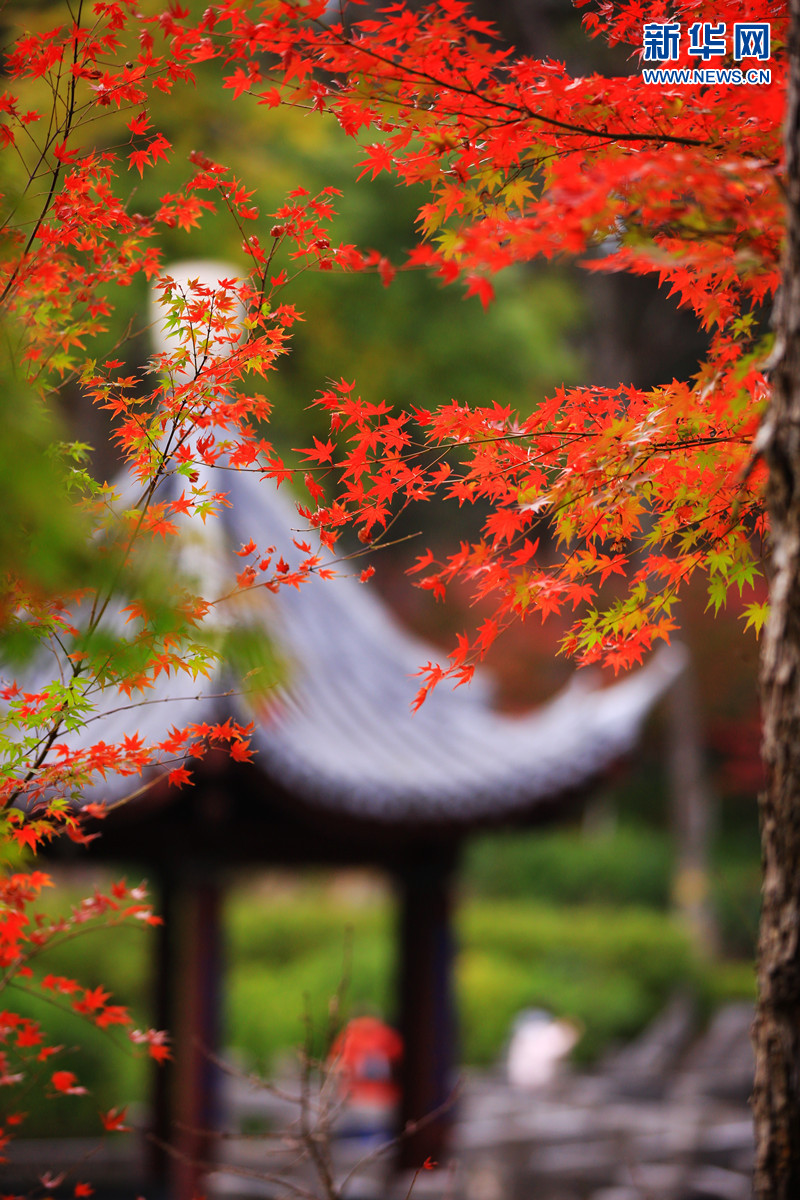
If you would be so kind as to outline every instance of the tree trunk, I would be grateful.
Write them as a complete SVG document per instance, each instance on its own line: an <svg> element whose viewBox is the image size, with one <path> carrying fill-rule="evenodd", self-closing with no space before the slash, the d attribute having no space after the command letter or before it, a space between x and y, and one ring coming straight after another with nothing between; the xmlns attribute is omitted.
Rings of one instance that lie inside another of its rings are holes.
<svg viewBox="0 0 800 1200"><path fill-rule="evenodd" d="M800 135L800 0L790 0L789 81L786 134L787 237L783 270L783 286L777 308L772 400L761 438L769 471L768 502L772 528L773 570L770 592L771 612L764 638L762 661L763 750L768 779L761 801L762 850L764 878L758 966L759 998L755 1024L756 1076L753 1101L756 1135L755 1195L761 1200L795 1200L800 1194Z"/></svg>

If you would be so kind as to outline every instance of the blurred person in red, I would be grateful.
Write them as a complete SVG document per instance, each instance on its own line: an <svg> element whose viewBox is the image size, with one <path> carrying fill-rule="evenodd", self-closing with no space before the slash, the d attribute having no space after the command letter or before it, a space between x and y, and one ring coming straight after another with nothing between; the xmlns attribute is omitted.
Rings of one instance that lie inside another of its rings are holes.
<svg viewBox="0 0 800 1200"><path fill-rule="evenodd" d="M395 1131L400 1095L399 1070L403 1055L403 1043L399 1034L377 1017L363 1016L350 1020L335 1039L327 1062L337 1082L341 1113L336 1125L337 1135L349 1137L391 1137Z"/></svg>

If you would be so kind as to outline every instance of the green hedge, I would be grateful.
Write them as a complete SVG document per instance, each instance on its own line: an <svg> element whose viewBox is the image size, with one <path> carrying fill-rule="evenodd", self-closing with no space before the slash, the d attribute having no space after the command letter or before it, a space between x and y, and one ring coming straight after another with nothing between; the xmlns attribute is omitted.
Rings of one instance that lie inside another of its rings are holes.
<svg viewBox="0 0 800 1200"><path fill-rule="evenodd" d="M484 837L471 843L466 857L464 875L465 885L475 894L486 897L546 900L550 903L624 905L665 908L669 905L672 855L670 840L663 832L640 827L620 826L612 831L588 836L578 829L543 832L520 831Z"/></svg>
<svg viewBox="0 0 800 1200"><path fill-rule="evenodd" d="M672 840L666 832L633 824L621 824L611 831L589 835L576 828L549 832L526 831L490 836L474 841L467 852L463 876L465 889L469 894L492 899L536 900L555 905L637 906L667 911L670 905L673 858ZM750 837L721 837L712 852L709 873L710 893L723 951L728 955L752 958L756 942L760 904L761 877L757 831L749 830Z"/></svg>
<svg viewBox="0 0 800 1200"><path fill-rule="evenodd" d="M655 1015L678 986L705 991L704 972L692 954L684 933L667 916L644 910L588 907L556 908L532 903L475 901L464 905L461 921L462 959L461 963L463 1048L466 1060L485 1064L493 1059L518 1008L537 1005L578 1022L584 1032L576 1053L585 1062L597 1056L610 1042L633 1036ZM509 987L500 995L491 973L499 969L508 971ZM512 973L518 985L509 986Z"/></svg>
<svg viewBox="0 0 800 1200"><path fill-rule="evenodd" d="M523 1007L540 1006L577 1021L584 1031L577 1053L579 1060L592 1061L611 1043L636 1035L679 988L692 989L703 1006L751 993L752 969L746 965L728 970L723 984L716 982L722 968L697 962L680 927L664 913L643 909L584 906L558 907L532 902L471 899L461 905L458 916L459 955L457 969L462 1057L469 1064L488 1064L498 1057L515 1014ZM391 914L388 904L349 905L321 896L305 896L268 905L241 894L230 903L231 967L227 1039L260 1066L268 1066L281 1051L303 1042L307 1008L318 1030L326 1025L327 1001L347 973L346 1012L375 1011L391 1016L392 976ZM352 929L352 962L345 969L347 929Z"/></svg>
<svg viewBox="0 0 800 1200"><path fill-rule="evenodd" d="M101 1130L98 1112L121 1104L143 1102L154 1067L145 1050L135 1048L118 1026L101 1031L69 1008L69 997L11 985L0 993L0 1006L41 1021L49 1043L64 1046L60 1054L41 1065L39 1081L35 1081L28 1095L10 1087L1 1100L30 1113L24 1127L25 1135L97 1135ZM146 927L130 925L113 929L89 930L46 950L36 965L37 976L49 973L74 978L87 988L101 986L114 994L114 1002L128 1004L137 1027L153 1025L148 1002L154 931ZM89 1093L85 1096L44 1096L44 1085L54 1070L72 1070ZM69 909L71 889L60 889L47 901L50 911ZM82 893L75 892L72 898L77 901Z"/></svg>

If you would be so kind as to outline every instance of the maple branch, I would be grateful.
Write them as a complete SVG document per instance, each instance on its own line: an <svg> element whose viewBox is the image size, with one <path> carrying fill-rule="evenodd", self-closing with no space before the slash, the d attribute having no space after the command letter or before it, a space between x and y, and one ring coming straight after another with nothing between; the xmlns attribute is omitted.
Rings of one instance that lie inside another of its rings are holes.
<svg viewBox="0 0 800 1200"><path fill-rule="evenodd" d="M27 784L32 780L41 769L45 762L52 747L63 728L64 720L63 714L59 711L49 732L45 737L42 744L42 748L22 779L19 785L2 803L2 808L11 809L24 792ZM72 682L82 673L84 664L80 662L72 665Z"/></svg>
<svg viewBox="0 0 800 1200"><path fill-rule="evenodd" d="M201 692L193 695L179 696L167 696L154 699L141 699L125 705L114 707L84 718L83 724L88 725L92 722L124 711L128 711L150 705L164 705L174 703L181 703L211 699L219 699L228 698L235 695L247 695L255 692L259 689L231 689L215 693Z"/></svg>
<svg viewBox="0 0 800 1200"><path fill-rule="evenodd" d="M495 99L468 86L444 79L429 72L403 64L403 73L388 77L391 82L402 83L411 78L417 78L440 89L480 100L483 105L509 112L522 112L524 117L573 134L617 142L649 142L718 149L721 145L697 139L665 134L661 131L645 134L637 134L604 129L598 130L548 117L535 112L521 99L517 105ZM311 23L323 29L341 45L358 54L387 66L398 67L397 60L381 54L372 47L366 47L360 42L355 42L348 37L327 26L317 18L312 18ZM421 105L400 101L384 93L381 97L382 102L424 111ZM302 13L294 6L290 6L299 19Z"/></svg>
<svg viewBox="0 0 800 1200"><path fill-rule="evenodd" d="M146 934L147 930L142 921L134 922L132 918L119 915L115 917L103 915L103 919L98 919L96 924L84 923L77 927L63 932L40 945L34 945L32 949L26 950L23 957L25 962L34 961L54 947L59 947L83 936L95 933L99 930L124 926L137 931L137 935ZM17 983L5 978L0 983L0 988L7 986L13 987L39 997L64 1011L73 1013L78 1018L86 1016L79 1011L65 1005L53 997L34 989L30 985ZM8 972L16 972L18 968L16 963ZM111 1036L110 1028L102 1030Z"/></svg>
<svg viewBox="0 0 800 1200"><path fill-rule="evenodd" d="M13 287L37 237L45 217L51 206L60 177L62 164L58 159L52 172L50 185L46 199L27 242L0 295L0 306L4 303ZM69 99L66 103L66 114L63 126L63 142L65 147L71 131L75 112L75 101L77 81L77 73L73 70L68 90ZM77 67L78 55L78 39L73 37L73 68ZM84 0L78 0L78 22L80 22Z"/></svg>

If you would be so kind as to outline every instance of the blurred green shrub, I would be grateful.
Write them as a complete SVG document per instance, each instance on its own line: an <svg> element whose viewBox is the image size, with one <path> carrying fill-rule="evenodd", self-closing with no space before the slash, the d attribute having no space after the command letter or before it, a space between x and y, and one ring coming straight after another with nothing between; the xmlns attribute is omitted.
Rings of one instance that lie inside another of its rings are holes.
<svg viewBox="0 0 800 1200"><path fill-rule="evenodd" d="M464 906L461 924L462 957L462 1031L466 1061L487 1062L496 1057L514 1014L522 1007L537 1006L577 1022L584 1032L575 1054L580 1061L591 1061L611 1043L635 1035L657 1014L678 987L704 990L703 968L695 961L684 932L666 916L645 910L590 907L555 908L531 903L494 903L475 901ZM493 995L497 987L490 974L500 966L499 979L510 967L517 984L504 996ZM491 1011L491 1033L482 1026Z"/></svg>
<svg viewBox="0 0 800 1200"><path fill-rule="evenodd" d="M473 898L463 904L458 915L459 955L457 969L462 1059L469 1064L489 1064L500 1054L514 1016L523 1007L540 1006L577 1021L584 1031L576 1058L591 1062L610 1044L634 1036L661 1010L678 987L694 990L703 1008L752 994L752 967L734 969L697 961L681 928L664 913L640 908L501 901ZM345 1015L371 1010L392 1018L393 950L389 904L349 905L321 895L269 903L243 892L230 903L231 962L227 1040L260 1067L267 1069L281 1051L301 1044L304 1038L303 1014L308 1009L317 1030L325 1027L328 1000L341 981L345 962L345 928L352 929L353 948L344 1007Z"/></svg>
<svg viewBox="0 0 800 1200"><path fill-rule="evenodd" d="M517 831L476 839L468 849L463 877L465 886L470 892L487 897L542 899L552 903L596 903L666 908L669 903L672 849L669 837L656 830L632 826L620 826L609 832L588 836L577 828L551 832Z"/></svg>
<svg viewBox="0 0 800 1200"><path fill-rule="evenodd" d="M29 990L11 984L0 997L0 1008L6 1007L42 1023L52 1044L64 1046L58 1057L42 1063L40 1080L31 1080L31 1089L22 1101L17 1092L13 1100L16 1105L23 1103L29 1116L25 1124L25 1136L97 1136L103 1131L97 1113L122 1104L144 1102L155 1068L145 1049L137 1051L117 1026L101 1031L70 1009L68 997L42 992L33 984ZM154 931L146 927L122 926L113 929L91 930L48 948L41 958L41 972L68 976L91 988L99 986L114 993L114 1001L128 1006L136 1027L153 1025L148 1008ZM55 1070L72 1070L89 1093L84 1096L43 1096L43 1084ZM71 897L76 903L85 892L71 887L59 887L58 901L50 898L49 908L55 913L69 907Z"/></svg>
<svg viewBox="0 0 800 1200"><path fill-rule="evenodd" d="M391 1011L392 962L391 913L387 905L354 906L334 901L316 888L302 895L269 903L245 893L237 894L228 909L229 971L226 1041L259 1067L269 1071L280 1056L306 1043L309 1023L313 1034L312 1045L315 1054L325 1054L330 1001L341 988L345 1016L363 1012L387 1013Z"/></svg>
<svg viewBox="0 0 800 1200"><path fill-rule="evenodd" d="M498 899L530 899L556 905L591 904L641 907L664 911L669 909L674 848L671 837L663 830L625 822L610 831L588 835L578 829L491 835L471 843L467 853L462 878L466 894ZM744 836L732 837L724 830L713 851L709 872L711 900L718 928L721 950L725 955L752 959L756 942L760 907L761 877L757 838Z"/></svg>

